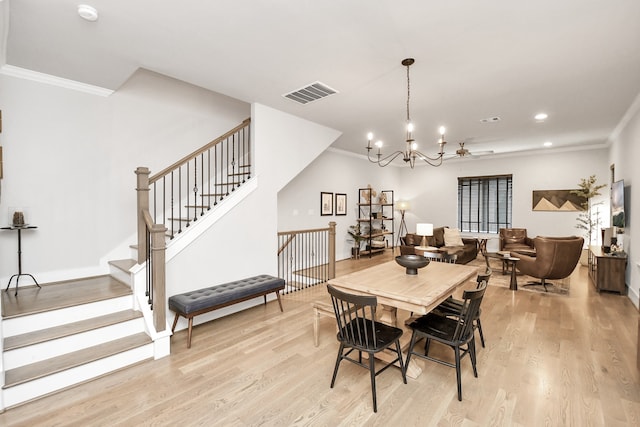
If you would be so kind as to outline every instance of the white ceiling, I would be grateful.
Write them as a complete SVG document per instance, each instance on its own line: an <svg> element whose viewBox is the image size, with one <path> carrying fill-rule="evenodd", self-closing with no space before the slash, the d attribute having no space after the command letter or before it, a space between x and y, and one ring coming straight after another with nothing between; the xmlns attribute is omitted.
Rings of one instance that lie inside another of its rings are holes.
<svg viewBox="0 0 640 427"><path fill-rule="evenodd" d="M447 126L447 151L452 152L463 139L471 152L489 150L500 152L541 149L544 141L553 141L553 149L573 149L604 145L640 92L640 0L453 0L445 1L415 0L173 0L1 0L0 36L4 37L5 64L116 90L139 66L248 102L258 102L344 132L334 147L363 154L368 130L386 142L387 150L403 148L406 99L406 72L400 61L409 56L417 61L411 68L411 114L421 152L436 152L439 125ZM317 80L337 90L339 94L302 106L281 96ZM100 12L97 22L88 22L77 16L78 3L92 4ZM542 110L550 115L544 123L537 123L532 116ZM479 120L498 115L501 121L484 125Z"/></svg>

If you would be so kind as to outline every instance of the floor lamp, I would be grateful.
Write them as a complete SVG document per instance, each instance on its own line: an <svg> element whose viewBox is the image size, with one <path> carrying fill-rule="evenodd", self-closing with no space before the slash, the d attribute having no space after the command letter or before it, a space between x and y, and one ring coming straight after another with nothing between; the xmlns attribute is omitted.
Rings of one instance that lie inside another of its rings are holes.
<svg viewBox="0 0 640 427"><path fill-rule="evenodd" d="M401 201L397 204L401 215L401 219L398 231L396 246L400 246L401 236L406 235L408 231L405 220L405 211L409 209L409 203ZM404 234L402 233L404 229Z"/></svg>

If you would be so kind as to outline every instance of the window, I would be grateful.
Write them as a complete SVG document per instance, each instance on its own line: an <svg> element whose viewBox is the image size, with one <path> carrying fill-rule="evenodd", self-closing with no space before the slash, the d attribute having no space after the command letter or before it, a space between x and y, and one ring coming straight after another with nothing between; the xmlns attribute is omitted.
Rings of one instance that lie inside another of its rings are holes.
<svg viewBox="0 0 640 427"><path fill-rule="evenodd" d="M458 178L458 226L462 232L498 233L500 228L510 228L512 220L512 175L501 175L499 176L468 177Z"/></svg>

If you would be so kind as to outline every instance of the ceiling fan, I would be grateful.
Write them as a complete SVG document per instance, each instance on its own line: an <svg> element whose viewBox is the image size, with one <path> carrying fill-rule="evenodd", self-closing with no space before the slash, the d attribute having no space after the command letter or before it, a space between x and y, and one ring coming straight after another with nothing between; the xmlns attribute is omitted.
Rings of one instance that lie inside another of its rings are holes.
<svg viewBox="0 0 640 427"><path fill-rule="evenodd" d="M493 154L493 150L480 151L471 153L465 146L465 141L459 143L459 148L453 153L445 155L445 159L457 158L468 157L475 157L484 155Z"/></svg>

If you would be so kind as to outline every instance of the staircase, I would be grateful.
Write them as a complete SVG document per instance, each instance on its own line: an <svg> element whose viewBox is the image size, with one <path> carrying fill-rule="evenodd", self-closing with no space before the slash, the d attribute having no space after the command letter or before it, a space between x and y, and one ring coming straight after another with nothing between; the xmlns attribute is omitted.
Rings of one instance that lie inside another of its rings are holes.
<svg viewBox="0 0 640 427"><path fill-rule="evenodd" d="M2 328L3 344L2 367L5 374L2 390L2 407L8 408L97 377L154 357L154 344L145 330L145 324L142 313L134 309L134 297L130 286L110 275L61 282L42 284L42 288L32 287L19 288L17 298L12 289L8 292L2 292L2 303L3 315ZM117 268L124 268L133 261L111 263Z"/></svg>
<svg viewBox="0 0 640 427"><path fill-rule="evenodd" d="M20 288L16 297L13 290L1 292L2 316L0 327L2 342L0 369L4 374L0 398L0 411L98 377L142 361L160 358L170 354L170 331L166 323L165 263L195 240L200 234L228 212L258 186L256 179L251 180L250 119L246 119L243 123L150 178L148 168L137 168L138 217L137 244L132 248L136 258L109 262L110 274L106 275Z"/></svg>

